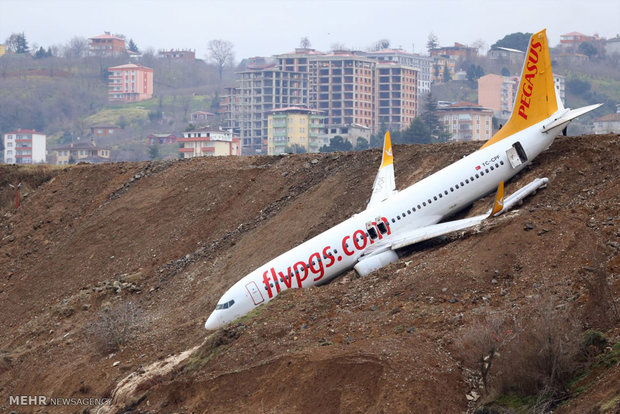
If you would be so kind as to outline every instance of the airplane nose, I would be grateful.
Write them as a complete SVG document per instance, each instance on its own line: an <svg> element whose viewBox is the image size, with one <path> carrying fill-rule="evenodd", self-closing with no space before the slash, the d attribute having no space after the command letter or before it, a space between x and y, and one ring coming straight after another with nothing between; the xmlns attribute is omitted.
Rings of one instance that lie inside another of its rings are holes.
<svg viewBox="0 0 620 414"><path fill-rule="evenodd" d="M204 326L206 330L214 330L218 329L221 325L221 323L215 312L213 312L209 317L205 323Z"/></svg>

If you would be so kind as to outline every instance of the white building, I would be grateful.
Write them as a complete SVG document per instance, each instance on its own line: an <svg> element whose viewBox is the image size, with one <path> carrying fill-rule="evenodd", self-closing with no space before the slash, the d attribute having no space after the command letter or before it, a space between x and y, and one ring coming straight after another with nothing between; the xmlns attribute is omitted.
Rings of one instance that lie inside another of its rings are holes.
<svg viewBox="0 0 620 414"><path fill-rule="evenodd" d="M45 163L46 159L46 135L33 130L19 130L4 134L4 162L8 164L26 164Z"/></svg>
<svg viewBox="0 0 620 414"><path fill-rule="evenodd" d="M177 142L181 144L179 151L181 158L191 158L203 156L218 156L241 155L241 143L239 138L233 138L232 132L227 131L202 129L204 130L199 130L184 132L182 138L177 139Z"/></svg>

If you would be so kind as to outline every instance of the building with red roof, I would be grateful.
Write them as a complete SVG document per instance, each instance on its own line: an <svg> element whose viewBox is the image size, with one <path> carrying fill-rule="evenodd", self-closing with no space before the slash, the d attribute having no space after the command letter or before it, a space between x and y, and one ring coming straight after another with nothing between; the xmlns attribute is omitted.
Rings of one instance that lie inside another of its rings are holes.
<svg viewBox="0 0 620 414"><path fill-rule="evenodd" d="M133 102L151 99L153 95L153 69L143 66L135 64L127 64L109 68L109 83L108 97L110 102Z"/></svg>

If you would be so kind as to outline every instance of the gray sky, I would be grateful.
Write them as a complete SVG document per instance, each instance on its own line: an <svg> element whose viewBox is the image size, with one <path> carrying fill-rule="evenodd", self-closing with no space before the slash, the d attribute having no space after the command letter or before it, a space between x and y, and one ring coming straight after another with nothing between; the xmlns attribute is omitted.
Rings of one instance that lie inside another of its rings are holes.
<svg viewBox="0 0 620 414"><path fill-rule="evenodd" d="M546 27L551 46L556 45L561 34L575 31L611 38L620 32L620 0L614 0L476 0L264 0L97 0L0 0L0 43L14 32L24 32L30 44L46 46L66 43L74 36L92 37L107 31L121 33L134 40L142 50L151 47L155 49L186 48L195 49L197 57L204 58L207 52L206 44L211 39L227 39L235 45L236 60L253 56L266 56L291 51L298 46L301 38L307 36L315 49L326 51L335 43L363 50L379 39L388 38L394 46L424 54L429 32L435 32L441 46L449 46L456 42L470 44L480 38L490 45L507 34L514 32L534 32Z"/></svg>

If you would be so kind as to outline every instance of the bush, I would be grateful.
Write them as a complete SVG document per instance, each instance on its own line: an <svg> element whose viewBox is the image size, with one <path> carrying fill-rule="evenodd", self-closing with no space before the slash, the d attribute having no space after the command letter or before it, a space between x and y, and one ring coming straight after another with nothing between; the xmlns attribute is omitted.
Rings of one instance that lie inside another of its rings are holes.
<svg viewBox="0 0 620 414"><path fill-rule="evenodd" d="M103 309L101 314L96 322L94 322L87 327L87 331L94 345L103 353L109 353L117 351L131 339L133 333L139 325L139 310L136 304L132 302L127 302L112 309Z"/></svg>

